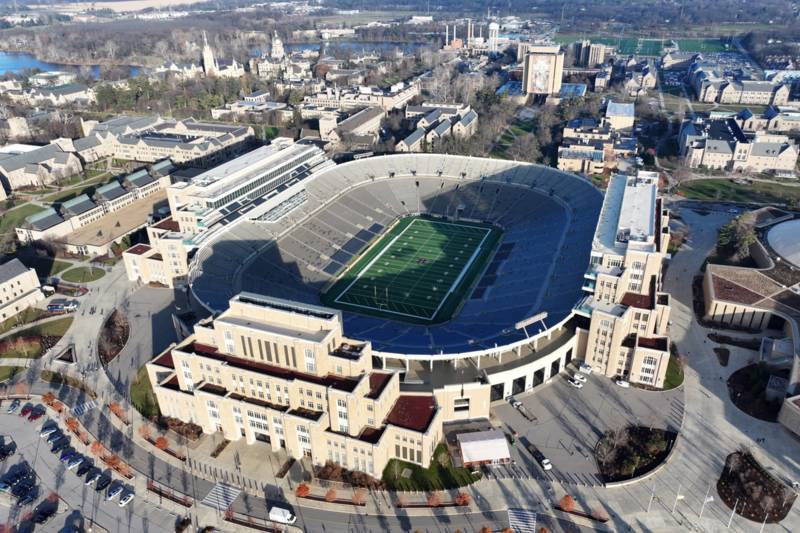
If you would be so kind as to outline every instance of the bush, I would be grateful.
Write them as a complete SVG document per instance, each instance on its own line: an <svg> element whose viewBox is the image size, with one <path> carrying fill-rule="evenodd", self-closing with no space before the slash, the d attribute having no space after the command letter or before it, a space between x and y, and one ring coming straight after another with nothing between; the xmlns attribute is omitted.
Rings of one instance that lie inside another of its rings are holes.
<svg viewBox="0 0 800 533"><path fill-rule="evenodd" d="M297 487L295 491L295 495L300 498L304 498L308 496L310 493L310 488L307 484L303 483L302 483L297 486Z"/></svg>
<svg viewBox="0 0 800 533"><path fill-rule="evenodd" d="M573 512L576 506L576 503L573 497L569 495L564 495L559 502L559 506L562 510L566 512Z"/></svg>

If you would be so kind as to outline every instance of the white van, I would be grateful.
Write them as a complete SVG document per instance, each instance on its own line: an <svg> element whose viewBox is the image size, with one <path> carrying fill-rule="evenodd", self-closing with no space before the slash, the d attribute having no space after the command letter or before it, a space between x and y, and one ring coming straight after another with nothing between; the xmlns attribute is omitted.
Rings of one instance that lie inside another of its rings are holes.
<svg viewBox="0 0 800 533"><path fill-rule="evenodd" d="M296 521L296 517L293 513L286 509L278 507L272 507L269 512L269 520L280 523L285 524L294 524Z"/></svg>

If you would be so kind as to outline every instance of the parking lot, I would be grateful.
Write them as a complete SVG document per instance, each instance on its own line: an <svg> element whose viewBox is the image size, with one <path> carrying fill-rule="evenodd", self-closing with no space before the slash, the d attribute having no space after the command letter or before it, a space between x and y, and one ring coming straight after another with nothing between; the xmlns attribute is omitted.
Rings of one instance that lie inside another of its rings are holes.
<svg viewBox="0 0 800 533"><path fill-rule="evenodd" d="M123 507L119 499L133 488L106 470L88 468L80 458L86 457L73 436L68 444L55 452L50 451L58 440L59 432L51 435L53 442L40 436L43 429L51 427L56 423L45 415L30 421L30 410L26 416L20 416L26 406L25 401L12 413L7 412L11 401L4 401L0 407L0 428L5 443L14 442L16 449L0 463L0 523L17 524L17 531L74 532L89 530L93 524L106 530L149 531L170 531L175 518L153 506L138 504L136 495ZM94 470L98 474L92 483L85 483ZM61 433L67 435L66 427L60 426ZM101 490L96 490L102 479L109 480L101 484Z"/></svg>
<svg viewBox="0 0 800 533"><path fill-rule="evenodd" d="M682 390L678 389L662 392L654 392L633 388L624 389L616 385L613 380L596 374L590 376L582 389L575 389L568 384L565 373L533 391L515 396L531 416L531 420L526 419L519 410L504 402L493 407L492 413L509 433L518 435L511 449L515 464L487 467L487 476L500 478L527 475L537 478L557 479L562 482L596 486L602 483L593 455L593 450L598 440L606 431L633 425L670 429L678 432L684 411ZM553 469L546 472L536 463L525 447L529 443L539 448L552 463Z"/></svg>

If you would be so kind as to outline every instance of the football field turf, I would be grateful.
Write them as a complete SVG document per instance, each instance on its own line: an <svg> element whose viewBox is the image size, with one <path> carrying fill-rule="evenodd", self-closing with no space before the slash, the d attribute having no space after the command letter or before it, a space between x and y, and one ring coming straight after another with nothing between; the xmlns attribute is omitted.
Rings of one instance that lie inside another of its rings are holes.
<svg viewBox="0 0 800 533"><path fill-rule="evenodd" d="M323 304L365 314L416 323L432 323L447 320L455 312L487 262L500 237L500 230L488 224L409 217L400 220L393 226L359 257L322 296Z"/></svg>

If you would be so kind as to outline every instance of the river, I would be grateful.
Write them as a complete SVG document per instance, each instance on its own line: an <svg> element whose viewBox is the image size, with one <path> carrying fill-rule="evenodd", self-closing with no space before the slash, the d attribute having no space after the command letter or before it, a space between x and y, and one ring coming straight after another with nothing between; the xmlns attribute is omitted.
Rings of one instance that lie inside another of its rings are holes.
<svg viewBox="0 0 800 533"><path fill-rule="evenodd" d="M25 52L8 52L0 51L0 75L8 73L18 73L27 69L38 69L45 72L56 71L77 71L84 67L74 65L70 65L51 63L39 60L32 54ZM88 67L90 75L94 78L99 77L100 69L99 65L92 65ZM139 72L139 67L130 67L131 75L134 76Z"/></svg>

